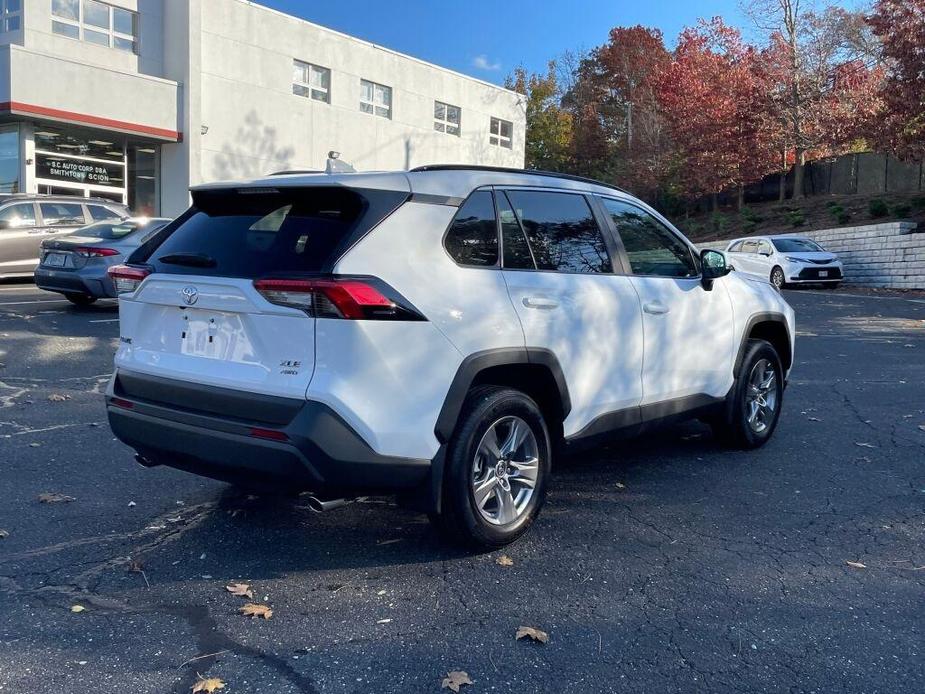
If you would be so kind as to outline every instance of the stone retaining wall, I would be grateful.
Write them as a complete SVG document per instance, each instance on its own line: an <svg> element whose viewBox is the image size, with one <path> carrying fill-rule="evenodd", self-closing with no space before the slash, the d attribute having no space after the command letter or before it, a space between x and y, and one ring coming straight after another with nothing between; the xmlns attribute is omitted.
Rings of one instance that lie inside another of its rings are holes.
<svg viewBox="0 0 925 694"><path fill-rule="evenodd" d="M894 288L925 288L925 235L912 222L890 222L881 224L820 230L791 234L812 239L828 250L838 255L844 265L845 283L860 286ZM703 248L725 248L729 241L698 244Z"/></svg>

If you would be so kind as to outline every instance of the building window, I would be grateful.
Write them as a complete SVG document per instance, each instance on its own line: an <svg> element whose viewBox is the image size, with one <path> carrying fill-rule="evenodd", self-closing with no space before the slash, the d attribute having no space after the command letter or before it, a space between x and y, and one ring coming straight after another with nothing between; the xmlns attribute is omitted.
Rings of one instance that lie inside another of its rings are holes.
<svg viewBox="0 0 925 694"><path fill-rule="evenodd" d="M0 31L5 32L13 32L17 31L21 28L22 14L22 0L0 0Z"/></svg>
<svg viewBox="0 0 925 694"><path fill-rule="evenodd" d="M461 109L457 106L450 105L439 101L435 101L434 108L434 128L436 131L458 136L460 135L461 113Z"/></svg>
<svg viewBox="0 0 925 694"><path fill-rule="evenodd" d="M0 129L0 193L20 193L20 143L19 130L17 126L7 126Z"/></svg>
<svg viewBox="0 0 925 694"><path fill-rule="evenodd" d="M331 73L329 69L309 64L298 60L293 60L293 94L323 102L330 103L330 87Z"/></svg>
<svg viewBox="0 0 925 694"><path fill-rule="evenodd" d="M131 11L105 4L96 0L51 0L52 10L52 31L59 35L129 52L138 52L138 15Z"/></svg>
<svg viewBox="0 0 925 694"><path fill-rule="evenodd" d="M512 122L492 117L490 123L490 144L507 148L512 150L512 142L513 124Z"/></svg>
<svg viewBox="0 0 925 694"><path fill-rule="evenodd" d="M386 118L391 118L392 94L392 88L365 80L361 80L360 110L367 113Z"/></svg>

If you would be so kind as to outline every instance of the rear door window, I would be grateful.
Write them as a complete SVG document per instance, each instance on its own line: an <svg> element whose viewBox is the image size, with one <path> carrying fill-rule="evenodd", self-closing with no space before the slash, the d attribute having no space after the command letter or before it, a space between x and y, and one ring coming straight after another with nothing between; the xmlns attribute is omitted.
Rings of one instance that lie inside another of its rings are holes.
<svg viewBox="0 0 925 694"><path fill-rule="evenodd" d="M44 226L77 226L86 224L83 209L81 204L64 203L41 203L40 208Z"/></svg>
<svg viewBox="0 0 925 694"><path fill-rule="evenodd" d="M580 194L539 191L521 191L509 190L507 194L526 234L537 269L577 273L612 273L612 264L604 239L586 199Z"/></svg>
<svg viewBox="0 0 925 694"><path fill-rule="evenodd" d="M528 243L518 220L504 192L499 192L497 200L501 227L503 250L503 263L505 268L512 269L536 269Z"/></svg>
<svg viewBox="0 0 925 694"><path fill-rule="evenodd" d="M301 188L218 190L194 191L193 206L185 215L182 222L162 239L156 237L154 246L131 258L131 262L148 262L157 272L254 278L283 273L307 273L327 271L358 236L382 220L407 198L407 193L394 191L362 191L340 187L309 187Z"/></svg>
<svg viewBox="0 0 925 694"><path fill-rule="evenodd" d="M483 267L496 265L498 260L498 236L493 197L491 191L475 191L460 208L449 228L445 240L445 247L452 258L461 265Z"/></svg>

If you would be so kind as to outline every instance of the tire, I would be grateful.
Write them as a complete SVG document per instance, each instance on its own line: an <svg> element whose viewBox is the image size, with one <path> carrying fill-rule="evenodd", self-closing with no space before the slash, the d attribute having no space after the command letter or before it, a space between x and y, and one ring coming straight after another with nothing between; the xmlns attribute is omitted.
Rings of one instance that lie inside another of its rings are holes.
<svg viewBox="0 0 925 694"><path fill-rule="evenodd" d="M80 307L88 306L96 302L97 298L86 294L70 293L66 293L65 298L70 302L76 306L82 306Z"/></svg>
<svg viewBox="0 0 925 694"><path fill-rule="evenodd" d="M764 445L772 436L778 423L783 399L783 370L779 356L771 344L763 340L749 340L731 392L727 397L722 414L712 419L711 424L715 437L734 448L753 449ZM761 382L768 384L769 371L774 373L770 387L759 386L757 413L754 418L750 418L756 394L752 386ZM764 368L764 379L758 373Z"/></svg>
<svg viewBox="0 0 925 694"><path fill-rule="evenodd" d="M785 288L786 284L785 279L785 275L781 267L775 266L772 270L769 278L772 285L774 285L779 291Z"/></svg>
<svg viewBox="0 0 925 694"><path fill-rule="evenodd" d="M449 443L444 467L441 512L431 515L431 519L446 538L478 550L496 549L513 542L526 532L543 505L551 466L551 446L548 428L540 410L534 401L522 392L508 388L486 386L474 389L467 397L454 433ZM515 428L522 443L510 449L510 438ZM528 465L531 458L537 459L535 465ZM478 493L481 503L475 501Z"/></svg>
<svg viewBox="0 0 925 694"><path fill-rule="evenodd" d="M831 282L833 283L828 283L824 285L825 288L831 290L837 289L840 286L841 282Z"/></svg>

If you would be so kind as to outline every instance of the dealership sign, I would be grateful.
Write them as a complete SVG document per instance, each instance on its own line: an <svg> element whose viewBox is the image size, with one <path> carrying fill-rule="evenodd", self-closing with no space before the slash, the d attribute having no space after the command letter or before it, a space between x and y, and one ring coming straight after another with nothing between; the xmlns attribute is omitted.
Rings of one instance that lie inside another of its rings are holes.
<svg viewBox="0 0 925 694"><path fill-rule="evenodd" d="M42 179L50 179L69 182L120 188L124 188L124 180L125 166L119 163L110 163L36 153L36 177Z"/></svg>

